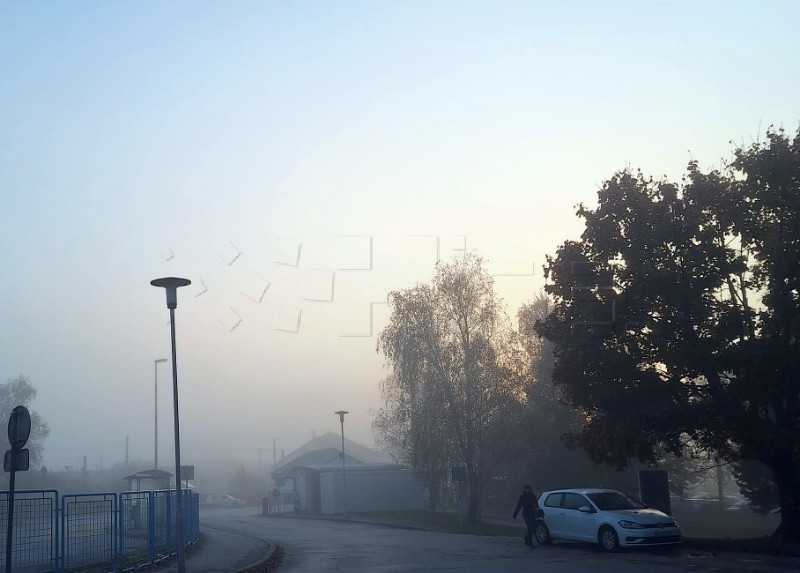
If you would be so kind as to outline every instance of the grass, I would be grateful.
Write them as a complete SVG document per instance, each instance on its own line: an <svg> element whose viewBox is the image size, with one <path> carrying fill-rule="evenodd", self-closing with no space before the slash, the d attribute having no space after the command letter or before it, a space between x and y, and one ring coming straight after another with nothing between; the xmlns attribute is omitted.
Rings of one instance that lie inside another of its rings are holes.
<svg viewBox="0 0 800 573"><path fill-rule="evenodd" d="M392 511L368 512L353 514L359 517L406 523L435 529L447 532L486 536L524 536L525 528L521 526L504 525L484 522L470 523L463 519L460 524L458 514L447 512L435 512L420 510L414 511Z"/></svg>

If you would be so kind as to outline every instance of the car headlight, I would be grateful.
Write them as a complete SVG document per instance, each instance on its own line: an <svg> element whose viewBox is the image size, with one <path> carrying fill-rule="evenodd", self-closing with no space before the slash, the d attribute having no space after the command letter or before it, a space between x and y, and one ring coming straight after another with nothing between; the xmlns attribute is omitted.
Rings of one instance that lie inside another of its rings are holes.
<svg viewBox="0 0 800 573"><path fill-rule="evenodd" d="M620 526L627 529L642 529L643 527L644 526L639 523L635 522L626 520L622 520L618 522Z"/></svg>

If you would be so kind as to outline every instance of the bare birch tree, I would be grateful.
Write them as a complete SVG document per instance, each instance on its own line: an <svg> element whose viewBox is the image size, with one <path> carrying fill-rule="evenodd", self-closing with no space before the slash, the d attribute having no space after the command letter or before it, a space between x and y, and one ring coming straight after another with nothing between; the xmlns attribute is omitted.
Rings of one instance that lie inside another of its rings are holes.
<svg viewBox="0 0 800 573"><path fill-rule="evenodd" d="M492 279L483 267L483 260L473 253L446 263L439 263L432 282L390 294L391 320L380 336L377 349L384 354L393 373L384 383L384 420L406 421L407 425L395 425L414 452L429 448L424 457L465 465L469 499L468 520L474 521L480 518L483 489L494 467L509 455L513 444L508 429L517 422L524 386L518 365L522 352L500 300L493 291Z"/></svg>

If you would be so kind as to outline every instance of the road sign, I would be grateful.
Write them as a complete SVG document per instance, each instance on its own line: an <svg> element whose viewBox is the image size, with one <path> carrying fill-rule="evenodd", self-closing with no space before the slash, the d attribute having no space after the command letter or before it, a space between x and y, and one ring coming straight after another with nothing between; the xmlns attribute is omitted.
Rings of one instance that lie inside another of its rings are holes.
<svg viewBox="0 0 800 573"><path fill-rule="evenodd" d="M25 448L18 450L8 450L5 452L4 463L4 472L21 471L29 471L29 450Z"/></svg>
<svg viewBox="0 0 800 573"><path fill-rule="evenodd" d="M466 470L465 466L454 466L450 468L450 477L451 481L456 482L466 481Z"/></svg>
<svg viewBox="0 0 800 573"><path fill-rule="evenodd" d="M183 466L182 464L181 469L181 480L191 480L195 479L195 465L189 465Z"/></svg>
<svg viewBox="0 0 800 573"><path fill-rule="evenodd" d="M8 425L8 438L13 450L18 451L24 447L29 437L31 429L31 418L27 409L23 406L16 406L13 410L9 418Z"/></svg>
<svg viewBox="0 0 800 573"><path fill-rule="evenodd" d="M10 473L7 500L6 544L5 567L6 572L11 572L14 520L14 513L15 477L16 471L27 471L29 467L29 450L23 448L29 437L31 429L31 418L27 409L23 406L18 406L13 409L8 422L8 438L12 449L5 452L4 463L4 470Z"/></svg>

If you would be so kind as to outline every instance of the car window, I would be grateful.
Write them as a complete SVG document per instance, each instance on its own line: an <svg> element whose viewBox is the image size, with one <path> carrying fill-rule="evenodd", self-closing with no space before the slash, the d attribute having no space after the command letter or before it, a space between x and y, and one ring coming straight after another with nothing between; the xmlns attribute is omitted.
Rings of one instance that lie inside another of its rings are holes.
<svg viewBox="0 0 800 573"><path fill-rule="evenodd" d="M640 509L646 507L644 504L620 492L603 492L599 493L588 494L589 499L591 499L600 510L617 510Z"/></svg>
<svg viewBox="0 0 800 573"><path fill-rule="evenodd" d="M557 494L552 494L548 495L544 503L545 507L561 507L562 505L561 503L563 494L559 493L555 493Z"/></svg>
<svg viewBox="0 0 800 573"><path fill-rule="evenodd" d="M573 493L565 493L564 496L563 508L568 509L576 510L583 506L590 506L589 502L587 501L585 497L579 494Z"/></svg>

